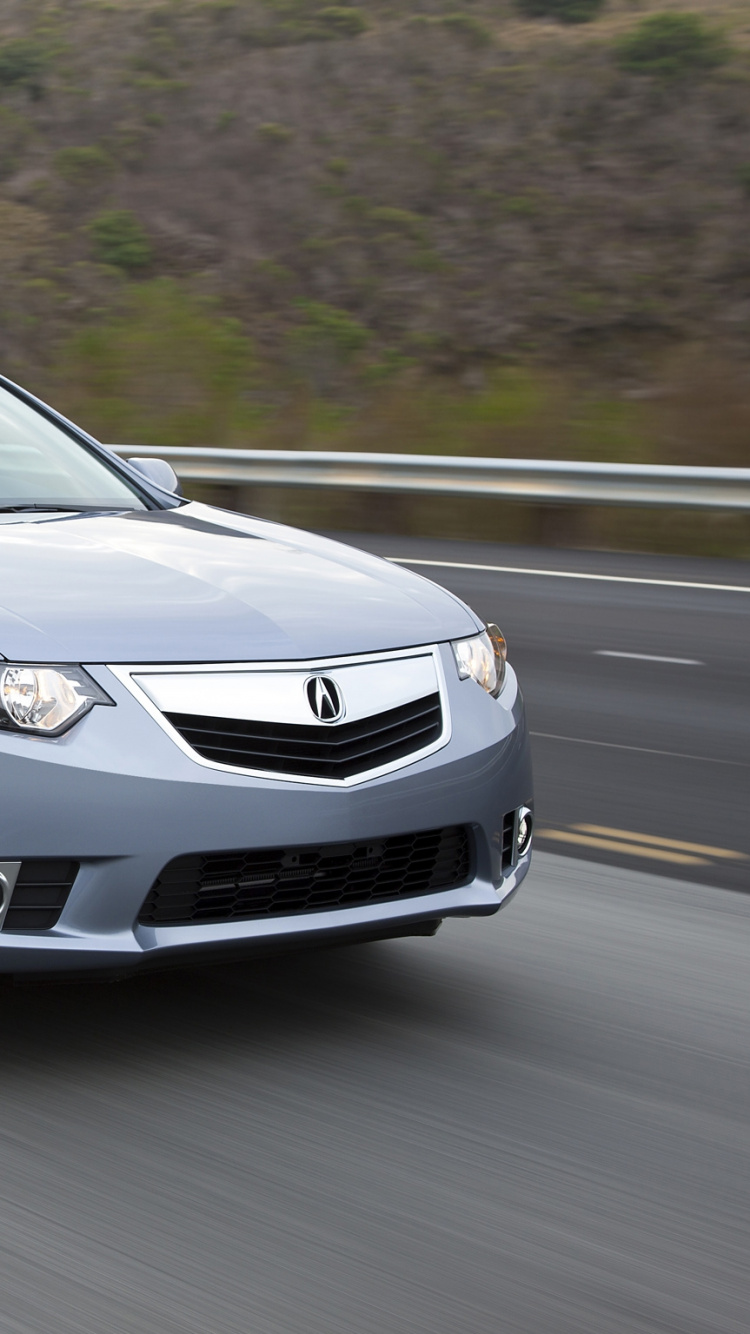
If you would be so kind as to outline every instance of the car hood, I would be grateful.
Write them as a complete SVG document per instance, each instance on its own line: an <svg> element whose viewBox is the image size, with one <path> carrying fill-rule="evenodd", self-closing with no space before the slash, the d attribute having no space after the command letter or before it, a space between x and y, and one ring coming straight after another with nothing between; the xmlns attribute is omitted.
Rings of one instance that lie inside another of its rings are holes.
<svg viewBox="0 0 750 1334"><path fill-rule="evenodd" d="M79 515L0 524L0 654L10 661L110 662L115 663L315 659L419 645L474 634L480 622L457 598L417 575L347 546L290 528L192 503L172 510L115 515Z"/></svg>

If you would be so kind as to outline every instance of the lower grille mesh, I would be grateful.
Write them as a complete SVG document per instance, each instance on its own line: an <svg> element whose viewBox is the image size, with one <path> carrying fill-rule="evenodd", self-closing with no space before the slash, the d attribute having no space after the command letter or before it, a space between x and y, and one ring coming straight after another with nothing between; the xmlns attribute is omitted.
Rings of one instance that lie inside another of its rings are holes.
<svg viewBox="0 0 750 1334"><path fill-rule="evenodd" d="M268 918L394 901L462 885L470 878L471 848L467 828L456 826L365 841L303 847L183 856L169 863L155 882L139 914L139 922L146 925L210 923Z"/></svg>
<svg viewBox="0 0 750 1334"><path fill-rule="evenodd" d="M3 926L3 931L37 931L48 930L55 926L66 903L69 893L79 869L79 863L71 860L33 859L22 862Z"/></svg>

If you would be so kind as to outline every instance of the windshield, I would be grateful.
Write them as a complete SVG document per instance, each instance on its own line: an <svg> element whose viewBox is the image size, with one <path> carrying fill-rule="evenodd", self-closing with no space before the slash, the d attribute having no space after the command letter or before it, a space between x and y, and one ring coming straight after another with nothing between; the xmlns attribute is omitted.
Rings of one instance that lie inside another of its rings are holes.
<svg viewBox="0 0 750 1334"><path fill-rule="evenodd" d="M0 386L0 512L7 509L35 507L65 510L111 509L143 510L147 508L135 489L103 461L22 400Z"/></svg>

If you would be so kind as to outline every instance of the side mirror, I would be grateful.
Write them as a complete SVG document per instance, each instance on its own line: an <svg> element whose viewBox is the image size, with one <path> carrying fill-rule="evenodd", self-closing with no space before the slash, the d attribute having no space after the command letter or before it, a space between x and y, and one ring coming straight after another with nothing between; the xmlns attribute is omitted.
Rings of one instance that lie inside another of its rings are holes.
<svg viewBox="0 0 750 1334"><path fill-rule="evenodd" d="M163 459L147 457L135 457L128 460L129 464L143 474L146 479L161 489L182 496L182 490L177 475L169 463Z"/></svg>

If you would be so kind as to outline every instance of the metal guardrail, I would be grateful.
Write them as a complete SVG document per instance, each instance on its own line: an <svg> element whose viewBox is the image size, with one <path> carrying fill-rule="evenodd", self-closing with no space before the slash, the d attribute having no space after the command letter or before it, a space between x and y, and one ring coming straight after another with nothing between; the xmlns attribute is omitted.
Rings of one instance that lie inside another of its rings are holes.
<svg viewBox="0 0 750 1334"><path fill-rule="evenodd" d="M109 447L123 458L157 456L168 460L181 480L237 485L266 485L464 496L479 496L536 503L649 506L742 511L750 511L750 468L728 468L571 462L371 453L257 450L213 448L152 448L117 445Z"/></svg>

